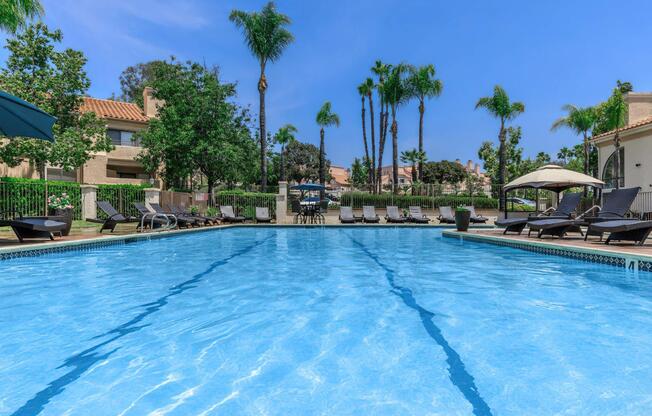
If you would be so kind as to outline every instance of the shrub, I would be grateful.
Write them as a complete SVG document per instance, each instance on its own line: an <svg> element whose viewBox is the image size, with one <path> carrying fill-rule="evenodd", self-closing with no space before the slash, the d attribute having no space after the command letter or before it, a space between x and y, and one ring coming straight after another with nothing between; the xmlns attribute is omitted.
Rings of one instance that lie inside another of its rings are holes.
<svg viewBox="0 0 652 416"><path fill-rule="evenodd" d="M81 219L81 192L80 185L74 182L54 181L48 181L37 179L2 177L0 180L0 212L12 211L27 216L38 216L47 215L48 199L51 195L59 196L63 194L67 195L69 203L74 206L73 213L73 219Z"/></svg>

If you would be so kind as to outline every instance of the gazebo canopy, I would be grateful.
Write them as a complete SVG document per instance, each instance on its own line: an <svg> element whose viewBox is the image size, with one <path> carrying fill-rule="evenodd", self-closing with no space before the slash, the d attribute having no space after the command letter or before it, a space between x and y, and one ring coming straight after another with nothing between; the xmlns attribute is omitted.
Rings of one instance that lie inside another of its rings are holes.
<svg viewBox="0 0 652 416"><path fill-rule="evenodd" d="M310 183L304 183L302 184L296 185L291 187L290 189L294 190L307 191L318 191L325 190L324 186L320 184Z"/></svg>
<svg viewBox="0 0 652 416"><path fill-rule="evenodd" d="M574 171L568 170L556 165L546 165L532 172L518 178L505 185L504 190L507 191L520 188L527 188L544 189L559 192L569 188L580 186L589 186L600 189L604 187L604 182L590 176Z"/></svg>

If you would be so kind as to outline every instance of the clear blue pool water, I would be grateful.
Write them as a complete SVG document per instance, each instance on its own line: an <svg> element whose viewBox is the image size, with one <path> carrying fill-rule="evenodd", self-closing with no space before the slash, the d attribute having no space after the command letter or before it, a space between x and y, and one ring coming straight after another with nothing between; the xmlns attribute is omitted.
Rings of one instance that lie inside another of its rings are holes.
<svg viewBox="0 0 652 416"><path fill-rule="evenodd" d="M95 249L0 262L0 415L580 415L644 415L652 413L652 283L648 274L490 245L442 238L439 230L423 228L250 228L222 230Z"/></svg>

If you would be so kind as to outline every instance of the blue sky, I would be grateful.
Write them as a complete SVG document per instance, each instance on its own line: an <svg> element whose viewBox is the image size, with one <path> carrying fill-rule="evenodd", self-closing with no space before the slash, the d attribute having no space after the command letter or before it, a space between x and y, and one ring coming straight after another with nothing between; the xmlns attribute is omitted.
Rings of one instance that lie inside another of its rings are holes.
<svg viewBox="0 0 652 416"><path fill-rule="evenodd" d="M343 121L340 128L327 130L327 154L335 164L348 166L354 157L362 155L360 100L355 87L367 76L374 61L434 64L445 88L441 97L426 104L425 145L429 159L477 159L477 150L483 140L495 140L498 124L489 115L473 109L478 97L490 94L495 83L503 86L514 100L524 101L527 111L514 122L523 127L523 144L529 156L543 150L554 154L561 146L574 144L578 140L570 131L549 132L550 125L560 114L562 104L592 105L606 98L618 79L632 82L636 91L652 91L652 26L648 24L652 3L641 1L618 2L607 0L489 1L335 0L277 0L277 7L293 19L291 29L297 39L280 60L268 68L269 91L267 97L268 127L272 132L287 122L298 126L300 140L318 144L318 129L313 118L324 100L330 100ZM227 20L231 9L257 10L264 1L158 0L43 0L48 25L63 29L65 46L83 50L89 60L87 68L92 81L91 95L104 98L119 92L118 74L128 65L173 55L182 60L194 60L220 66L223 80L238 82L238 102L257 111L257 64L243 43L241 33ZM399 110L399 148L404 151L417 145L418 111L414 102Z"/></svg>

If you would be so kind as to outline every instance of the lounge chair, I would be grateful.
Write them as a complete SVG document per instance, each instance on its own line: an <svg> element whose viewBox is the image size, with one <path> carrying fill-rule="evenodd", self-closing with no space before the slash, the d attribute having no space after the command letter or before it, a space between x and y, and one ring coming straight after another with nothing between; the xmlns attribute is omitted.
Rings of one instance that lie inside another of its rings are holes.
<svg viewBox="0 0 652 416"><path fill-rule="evenodd" d="M431 221L430 217L429 219L425 214L423 214L420 206L409 206L409 212L408 221L416 223L427 223Z"/></svg>
<svg viewBox="0 0 652 416"><path fill-rule="evenodd" d="M255 221L258 223L271 223L272 219L269 213L269 208L267 207L256 207L255 210Z"/></svg>
<svg viewBox="0 0 652 416"><path fill-rule="evenodd" d="M93 222L100 222L102 225L99 231L101 234L104 229L113 232L117 225L123 223L135 223L139 222L139 218L134 217L120 213L115 209L109 201L97 201L96 203L97 207L106 215L106 219L94 219L90 218L86 221Z"/></svg>
<svg viewBox="0 0 652 416"><path fill-rule="evenodd" d="M464 206L464 208L470 212L470 222L476 224L480 223L485 224L488 220L488 218L476 214L474 206Z"/></svg>
<svg viewBox="0 0 652 416"><path fill-rule="evenodd" d="M438 219L440 223L450 224L454 224L455 222L455 216L450 206L442 206L440 207L439 208L439 216L436 218Z"/></svg>
<svg viewBox="0 0 652 416"><path fill-rule="evenodd" d="M403 216L400 212L397 206L387 206L386 209L387 212L385 218L387 223L403 223L406 221L406 217Z"/></svg>
<svg viewBox="0 0 652 416"><path fill-rule="evenodd" d="M165 227L166 228L176 228L177 224L176 221L176 217L157 213L152 211L146 207L145 203L138 203L133 203L134 207L138 210L141 215L139 228L142 232L145 228L149 227L153 229Z"/></svg>
<svg viewBox="0 0 652 416"><path fill-rule="evenodd" d="M341 206L340 209L339 219L341 224L352 224L356 222L356 220L353 214L353 212L352 207L348 206Z"/></svg>
<svg viewBox="0 0 652 416"><path fill-rule="evenodd" d="M589 232L602 234L603 233L610 233L604 244L608 244L612 241L632 241L636 243L636 245L643 245L645 241L652 231L652 221L645 221L629 219L624 219L620 220L612 220L601 222L597 222L589 225Z"/></svg>
<svg viewBox="0 0 652 416"><path fill-rule="evenodd" d="M183 227L187 228L191 226L199 226L199 221L195 218L190 217L182 215L176 215L170 211L165 210L157 203L150 203L151 208L158 214L168 216L171 220L175 221L179 227Z"/></svg>
<svg viewBox="0 0 652 416"><path fill-rule="evenodd" d="M222 214L221 219L226 222L243 222L245 221L245 217L241 216L236 216L233 209L233 206L219 206L220 210L221 214Z"/></svg>
<svg viewBox="0 0 652 416"><path fill-rule="evenodd" d="M375 207L373 206L363 206L363 222L366 223L379 223L380 219L376 213L375 211Z"/></svg>
<svg viewBox="0 0 652 416"><path fill-rule="evenodd" d="M179 206L172 203L168 205L168 211L178 217L182 217L191 219L195 221L197 225L206 225L213 224L217 221L213 218L191 213L183 209Z"/></svg>
<svg viewBox="0 0 652 416"><path fill-rule="evenodd" d="M520 235L527 224L534 221L555 219L558 220L568 220L572 218L572 216L581 200L581 193L566 193L555 210L551 208L537 216L531 216L519 218L498 219L495 224L500 227L505 227L503 234L510 232L515 232Z"/></svg>
<svg viewBox="0 0 652 416"><path fill-rule="evenodd" d="M62 222L46 219L48 218L23 217L22 214L18 213L17 217L12 219L0 219L0 226L10 226L21 243L26 239L37 238L49 238L50 240L54 240L54 234L61 236L62 231L67 228L67 224ZM2 213L3 218L6 213ZM13 212L11 213L15 215L17 213Z"/></svg>
<svg viewBox="0 0 652 416"><path fill-rule="evenodd" d="M569 231L578 230L581 232L580 226L584 225L588 225L589 229L585 236L585 240L591 235L599 235L602 239L602 233L596 229L591 229L590 225L594 223L615 220L623 220L631 205L639 192L640 188L625 188L611 191L605 198L605 201L597 216L593 217L586 216L587 213L592 211L594 206L574 220L570 219L553 219L529 222L529 226L532 230L533 223L538 233L539 238L545 235L557 236L561 238Z"/></svg>

